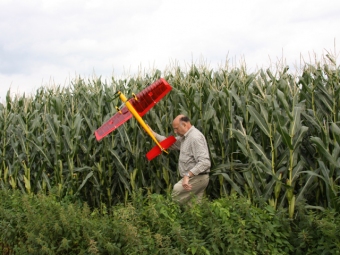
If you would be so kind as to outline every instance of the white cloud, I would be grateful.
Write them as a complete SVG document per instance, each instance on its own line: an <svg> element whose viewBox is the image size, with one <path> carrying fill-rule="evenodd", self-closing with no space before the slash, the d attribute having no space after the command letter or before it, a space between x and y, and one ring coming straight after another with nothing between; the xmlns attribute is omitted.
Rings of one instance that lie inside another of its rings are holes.
<svg viewBox="0 0 340 255"><path fill-rule="evenodd" d="M4 99L6 92L11 85L13 91L34 91L37 87L53 83L64 85L76 75L91 77L94 72L98 76L122 75L127 69L132 75L142 68L148 70L154 67L162 70L174 62L183 65L203 59L212 68L223 64L227 57L235 65L244 59L249 69L253 70L257 67L268 67L283 57L289 65L300 62L300 54L306 58L315 52L319 57L327 50L334 50L334 40L340 40L340 0L331 0L324 2L313 0L288 0L283 2L275 0L234 1L228 0L145 0L141 1L133 0L51 0L47 1L39 0L1 0L0 8L0 101Z"/></svg>

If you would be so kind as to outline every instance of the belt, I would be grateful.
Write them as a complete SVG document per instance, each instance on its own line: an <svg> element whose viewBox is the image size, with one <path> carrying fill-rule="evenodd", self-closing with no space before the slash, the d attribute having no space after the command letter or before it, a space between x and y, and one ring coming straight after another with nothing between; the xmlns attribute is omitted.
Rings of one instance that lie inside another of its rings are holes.
<svg viewBox="0 0 340 255"><path fill-rule="evenodd" d="M199 173L198 175L202 175L209 174L209 172L201 172L203 173Z"/></svg>

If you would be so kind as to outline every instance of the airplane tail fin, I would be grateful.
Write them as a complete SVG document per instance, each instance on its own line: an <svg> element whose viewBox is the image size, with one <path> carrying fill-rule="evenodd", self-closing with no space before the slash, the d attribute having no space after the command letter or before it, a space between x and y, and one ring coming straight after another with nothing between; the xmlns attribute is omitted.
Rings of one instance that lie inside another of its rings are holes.
<svg viewBox="0 0 340 255"><path fill-rule="evenodd" d="M157 145L156 144L146 155L147 159L150 161L161 154L162 152L161 148ZM170 136L164 140L160 142L159 143L163 149L164 150L168 149L168 148L176 142L176 138L174 136Z"/></svg>

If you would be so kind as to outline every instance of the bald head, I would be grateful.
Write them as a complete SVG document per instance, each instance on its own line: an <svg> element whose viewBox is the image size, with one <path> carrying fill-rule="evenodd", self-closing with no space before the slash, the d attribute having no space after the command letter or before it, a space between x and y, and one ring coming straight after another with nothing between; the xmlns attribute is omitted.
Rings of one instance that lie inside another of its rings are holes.
<svg viewBox="0 0 340 255"><path fill-rule="evenodd" d="M173 121L172 125L175 133L179 135L179 136L183 136L191 127L190 119L186 116L181 114L182 115L178 115Z"/></svg>

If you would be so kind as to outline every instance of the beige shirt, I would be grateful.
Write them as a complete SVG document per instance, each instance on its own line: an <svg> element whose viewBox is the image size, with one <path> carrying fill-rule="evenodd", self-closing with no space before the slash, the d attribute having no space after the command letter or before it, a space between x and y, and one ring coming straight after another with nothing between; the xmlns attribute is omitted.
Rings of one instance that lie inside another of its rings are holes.
<svg viewBox="0 0 340 255"><path fill-rule="evenodd" d="M192 125L191 128L185 133L183 137L178 136L176 139L177 141L168 149L180 150L179 160L178 164L179 172L182 177L190 170L192 174L197 175L204 172L210 172L210 168L211 164L209 154L209 152L206 140L203 134L197 129ZM166 137L156 134L156 139L159 141L163 141Z"/></svg>

